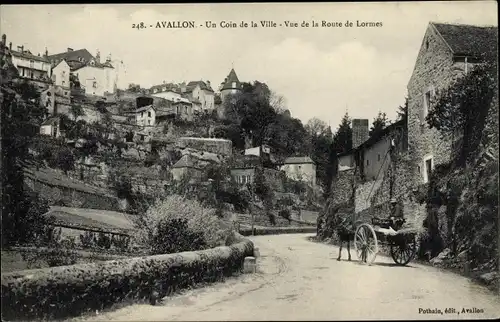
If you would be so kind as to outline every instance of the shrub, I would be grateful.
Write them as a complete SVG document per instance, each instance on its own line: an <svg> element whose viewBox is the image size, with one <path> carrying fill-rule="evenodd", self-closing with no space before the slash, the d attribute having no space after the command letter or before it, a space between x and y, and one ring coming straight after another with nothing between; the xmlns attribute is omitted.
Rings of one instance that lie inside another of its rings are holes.
<svg viewBox="0 0 500 322"><path fill-rule="evenodd" d="M87 231L83 234L80 234L80 241L81 245L85 248L92 248L92 247L94 244L94 233L89 231Z"/></svg>
<svg viewBox="0 0 500 322"><path fill-rule="evenodd" d="M202 232L191 231L188 227L187 220L176 218L166 221L162 221L158 223L157 231L155 233L152 239L151 252L153 255L158 254L166 254L187 251L191 251L204 249L207 246Z"/></svg>
<svg viewBox="0 0 500 322"><path fill-rule="evenodd" d="M96 245L101 248L108 249L110 249L111 245L111 238L106 234L102 232L99 232L96 239Z"/></svg>
<svg viewBox="0 0 500 322"><path fill-rule="evenodd" d="M191 232L203 234L207 247L211 248L223 244L225 236L225 231L222 227L222 223L217 217L215 213L215 209L210 209L204 208L197 200L188 200L187 198L177 195L171 195L162 200L157 199L154 205L149 208L145 214L136 218L136 225L138 229L137 238L139 243L149 247L152 245L153 240L157 234L159 228L164 228L162 223L168 222L174 219L186 220L187 226Z"/></svg>
<svg viewBox="0 0 500 322"><path fill-rule="evenodd" d="M130 241L130 237L126 236L116 236L112 238L112 245L118 250L122 251L126 251L129 249Z"/></svg>
<svg viewBox="0 0 500 322"><path fill-rule="evenodd" d="M269 219L269 221L271 224L271 225L275 226L276 224L276 220L275 216L272 212L268 212L267 214Z"/></svg>
<svg viewBox="0 0 500 322"><path fill-rule="evenodd" d="M283 218L288 220L289 222L291 219L291 211L288 209L283 209L281 210L280 210L278 214L279 214L279 216Z"/></svg>

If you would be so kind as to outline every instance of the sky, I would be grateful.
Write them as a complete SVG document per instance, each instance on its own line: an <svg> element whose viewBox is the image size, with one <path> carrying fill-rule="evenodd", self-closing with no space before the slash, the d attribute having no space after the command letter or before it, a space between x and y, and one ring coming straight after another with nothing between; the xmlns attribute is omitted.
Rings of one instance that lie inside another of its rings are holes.
<svg viewBox="0 0 500 322"><path fill-rule="evenodd" d="M64 52L69 47L75 50L85 48L95 55L98 49L104 58L110 53L119 74L118 88L126 88L130 82L146 88L164 82L177 82L208 79L216 90L233 67L241 81L263 81L275 92L285 98L287 109L304 123L315 117L325 121L335 130L346 111L351 118L366 118L372 120L382 110L394 121L398 106L404 103L406 88L429 21L497 26L497 3L493 1L447 1L443 2L334 3L201 4L139 5L2 5L0 12L0 30L15 47L21 45L35 53L43 53L47 47L49 54ZM313 20L343 23L353 21L354 27L285 27L284 21L309 22ZM265 20L274 21L279 25L275 28L220 28L221 21L258 23ZM179 21L195 21L195 29L179 29L153 28L158 21ZM381 22L382 27L356 27L356 21ZM149 27L145 29L133 29L131 25L143 22ZM217 24L217 28L202 27L208 20Z"/></svg>

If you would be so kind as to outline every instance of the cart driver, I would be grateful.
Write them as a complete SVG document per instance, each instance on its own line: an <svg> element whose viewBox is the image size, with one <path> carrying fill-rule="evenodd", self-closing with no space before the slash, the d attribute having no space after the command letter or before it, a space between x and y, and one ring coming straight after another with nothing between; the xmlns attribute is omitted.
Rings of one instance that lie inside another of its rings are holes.
<svg viewBox="0 0 500 322"><path fill-rule="evenodd" d="M397 198L392 198L390 202L390 212L391 210L390 218L392 221L398 224L397 226L398 226L403 223L401 222L403 218L403 212L399 204L396 199Z"/></svg>

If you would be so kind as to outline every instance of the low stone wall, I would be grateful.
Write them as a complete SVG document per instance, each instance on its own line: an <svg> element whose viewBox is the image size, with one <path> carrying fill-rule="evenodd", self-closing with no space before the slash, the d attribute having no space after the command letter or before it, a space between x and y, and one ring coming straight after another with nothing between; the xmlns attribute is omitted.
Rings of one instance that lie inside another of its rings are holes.
<svg viewBox="0 0 500 322"><path fill-rule="evenodd" d="M213 282L242 269L245 257L253 255L253 243L237 234L230 246L226 246L200 251L115 260L99 263L64 266L45 269L28 270L2 274L2 320L51 319L57 319L103 309L115 303L128 299L151 299L156 291L159 298L179 289L201 282Z"/></svg>
<svg viewBox="0 0 500 322"><path fill-rule="evenodd" d="M182 137L177 140L176 146L182 149L186 148L190 148L201 151L204 151L220 155L229 156L232 154L232 143L230 140L209 138L187 137Z"/></svg>
<svg viewBox="0 0 500 322"><path fill-rule="evenodd" d="M100 194L71 187L61 185L53 184L39 180L34 177L26 176L25 179L26 184L31 187L34 191L39 193L41 197L48 200L53 205L62 205L70 207L96 209L118 211L120 210L117 198L109 195Z"/></svg>
<svg viewBox="0 0 500 322"><path fill-rule="evenodd" d="M254 228L254 235L272 235L282 234L305 233L317 233L317 227L278 227ZM252 232L251 227L247 229L240 229L239 233L244 236L251 236Z"/></svg>

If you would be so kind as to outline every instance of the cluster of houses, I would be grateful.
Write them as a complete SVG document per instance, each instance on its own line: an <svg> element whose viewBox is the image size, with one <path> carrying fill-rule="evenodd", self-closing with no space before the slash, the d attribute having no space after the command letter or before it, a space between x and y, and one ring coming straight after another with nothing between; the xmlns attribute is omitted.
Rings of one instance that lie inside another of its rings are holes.
<svg viewBox="0 0 500 322"><path fill-rule="evenodd" d="M121 91L117 89L117 74L114 63L121 63L111 59L111 54L103 61L99 52L94 56L86 49L74 50L70 47L63 53L49 54L47 49L43 55L36 55L23 46L18 46L16 50L12 49L12 43L7 44L5 34L2 40L3 52L11 58L12 64L17 70L20 78L30 81L40 90L43 104L47 107L49 114L39 130L41 134L57 137L62 135L59 115L64 114L71 114L71 105L76 104L84 107L84 115L78 118L88 121L98 121L101 115L96 109L96 103L102 103L112 115L114 121L122 122L134 128L134 137L140 137L139 142L148 143L162 125L173 119L192 121L200 115L216 112L219 117L223 117L222 102L242 90L242 85L233 67L216 92L209 81L198 80L180 83L162 83L145 90L133 91ZM292 179L306 181L312 186L316 185L316 166L309 157L291 157L280 165L266 168L266 175L277 178L281 173ZM237 183L244 184L253 182L257 167L261 164L260 159L271 156L271 152L269 146L248 148L230 172ZM172 168L172 172L177 179L187 174L192 174L193 178L201 178L201 170L192 156L184 155ZM118 114L112 108L121 99L128 99L133 102L130 109ZM209 144L222 145L227 144L226 140L203 138L191 138L205 145Z"/></svg>

